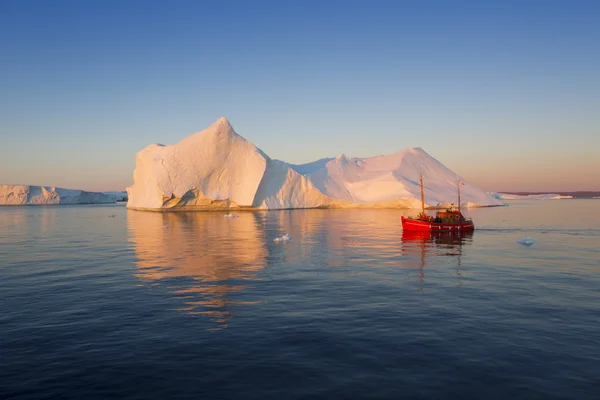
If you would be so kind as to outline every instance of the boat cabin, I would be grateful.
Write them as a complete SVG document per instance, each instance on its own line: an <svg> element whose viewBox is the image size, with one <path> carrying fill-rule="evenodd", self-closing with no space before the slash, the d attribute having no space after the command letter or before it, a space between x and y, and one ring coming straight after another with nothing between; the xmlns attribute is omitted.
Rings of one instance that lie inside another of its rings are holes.
<svg viewBox="0 0 600 400"><path fill-rule="evenodd" d="M437 211L435 217L430 216L424 213L419 214L416 219L419 220L428 222L443 223L447 224L452 223L463 223L467 220L458 209L450 208L443 211Z"/></svg>
<svg viewBox="0 0 600 400"><path fill-rule="evenodd" d="M461 223L466 221L465 217L462 214L459 210L453 209L446 209L448 210L436 212L436 216L433 222L442 223Z"/></svg>

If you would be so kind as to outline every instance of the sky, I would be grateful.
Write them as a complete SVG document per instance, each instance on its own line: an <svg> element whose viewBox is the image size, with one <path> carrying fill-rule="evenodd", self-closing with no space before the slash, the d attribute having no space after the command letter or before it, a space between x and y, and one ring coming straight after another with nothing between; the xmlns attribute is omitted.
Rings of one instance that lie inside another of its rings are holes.
<svg viewBox="0 0 600 400"><path fill-rule="evenodd" d="M32 184L91 190L122 190L132 184L136 153L151 143L173 144L207 127L219 117L227 117L235 130L273 158L299 164L343 153L356 158L394 153L408 147L420 147L470 183L489 191L541 191L600 190L600 2L596 1L316 1L182 1L122 0L54 1L4 0L0 2L0 184Z"/></svg>

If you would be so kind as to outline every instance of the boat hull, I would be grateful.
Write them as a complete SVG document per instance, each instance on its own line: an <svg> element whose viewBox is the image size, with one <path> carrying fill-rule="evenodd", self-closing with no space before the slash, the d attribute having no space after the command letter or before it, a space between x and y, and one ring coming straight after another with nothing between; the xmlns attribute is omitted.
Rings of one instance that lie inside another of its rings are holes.
<svg viewBox="0 0 600 400"><path fill-rule="evenodd" d="M474 231L474 225L472 221L467 221L460 223L439 223L419 220L401 217L403 230L412 231L444 232L461 231Z"/></svg>

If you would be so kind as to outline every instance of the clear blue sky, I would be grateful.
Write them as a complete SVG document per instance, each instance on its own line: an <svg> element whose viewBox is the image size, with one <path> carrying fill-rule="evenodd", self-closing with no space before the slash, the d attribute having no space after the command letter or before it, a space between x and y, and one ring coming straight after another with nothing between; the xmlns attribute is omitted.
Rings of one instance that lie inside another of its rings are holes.
<svg viewBox="0 0 600 400"><path fill-rule="evenodd" d="M170 144L204 128L223 115L229 119L236 131L275 158L299 164L342 153L359 157L391 153L419 145L452 170L487 190L600 190L600 1L359 1L78 1L50 1L2 0L0 8L0 183L39 184L93 190L117 190L131 184L136 153L152 142Z"/></svg>

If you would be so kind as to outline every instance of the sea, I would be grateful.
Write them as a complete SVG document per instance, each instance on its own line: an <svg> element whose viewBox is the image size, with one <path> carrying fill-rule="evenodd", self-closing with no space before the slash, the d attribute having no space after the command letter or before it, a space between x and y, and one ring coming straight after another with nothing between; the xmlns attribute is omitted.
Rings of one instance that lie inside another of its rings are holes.
<svg viewBox="0 0 600 400"><path fill-rule="evenodd" d="M128 210L124 205L21 206L0 208L0 399L568 399L600 399L600 200L594 199L507 201L507 207L468 209L477 229L470 234L417 235L402 231L400 217L417 213L409 210L298 210L234 213L233 218L222 212L186 212L160 213ZM517 243L528 236L533 245ZM274 241L287 233L292 240Z"/></svg>

